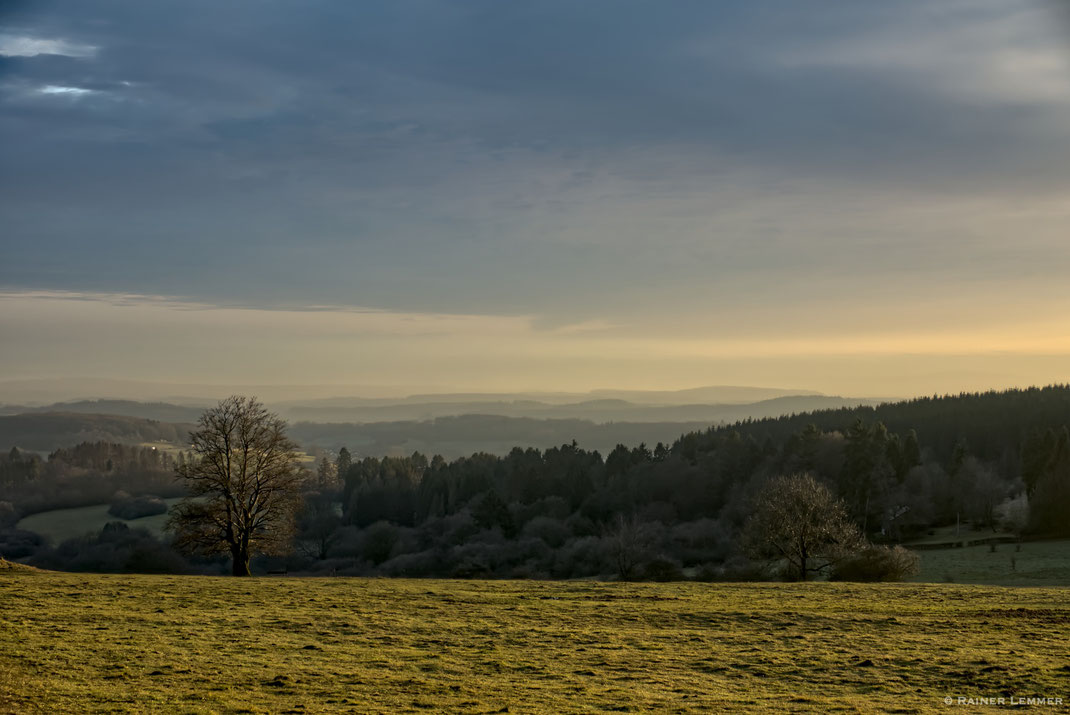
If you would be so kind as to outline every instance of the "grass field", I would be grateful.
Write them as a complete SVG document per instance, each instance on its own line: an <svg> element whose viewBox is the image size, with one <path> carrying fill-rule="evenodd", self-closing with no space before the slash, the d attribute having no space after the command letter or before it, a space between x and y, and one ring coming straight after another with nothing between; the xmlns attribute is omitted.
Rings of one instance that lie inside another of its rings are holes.
<svg viewBox="0 0 1070 715"><path fill-rule="evenodd" d="M922 582L943 582L1019 586L1039 586L1070 585L1070 540L1052 540L1048 541L1029 541L1021 544L1003 543L996 545L995 552L987 545L950 549L920 551L920 572L915 580Z"/></svg>
<svg viewBox="0 0 1070 715"><path fill-rule="evenodd" d="M132 528L143 528L157 535L161 534L168 517L166 513L130 520L124 520L108 514L109 504L99 504L91 506L68 509L53 510L28 516L18 522L17 528L35 532L48 539L54 544L89 533L97 534L107 522L122 521ZM172 498L163 500L169 507L182 499Z"/></svg>
<svg viewBox="0 0 1070 715"><path fill-rule="evenodd" d="M518 712L577 713L615 711L709 712L713 711L974 712L982 708L944 705L944 697L1069 697L1070 689L1070 607L1067 590L944 585L754 584L626 584L583 582L454 581L185 577L62 574L15 569L0 571L0 708L18 712Z"/></svg>

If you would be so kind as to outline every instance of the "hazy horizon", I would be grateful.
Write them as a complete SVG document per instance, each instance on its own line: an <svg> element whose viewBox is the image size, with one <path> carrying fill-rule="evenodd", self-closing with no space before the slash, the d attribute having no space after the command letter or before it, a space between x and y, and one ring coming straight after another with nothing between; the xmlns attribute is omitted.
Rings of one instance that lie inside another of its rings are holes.
<svg viewBox="0 0 1070 715"><path fill-rule="evenodd" d="M1059 4L1042 0L844 2L602 3L397 2L382 6L325 1L272 4L47 0L0 9L0 129L3 133L0 288L0 371L7 380L81 379L285 389L302 385L375 394L683 389L703 385L753 385L849 396L907 397L1067 382L1070 353L1070 48Z"/></svg>
<svg viewBox="0 0 1070 715"><path fill-rule="evenodd" d="M503 401L535 401L550 405L570 405L597 400L621 400L637 405L745 405L786 397L821 397L865 400L871 402L896 402L915 398L1042 387L1066 383L999 385L982 388L896 394L858 394L827 392L807 388L764 385L693 385L652 389L604 386L587 389L563 390L544 389L486 390L436 385L412 386L396 385L312 384L199 383L76 377L0 380L0 405L38 407L69 402L117 401L154 402L202 406L235 394L252 396L275 405L325 405L427 403L447 401L458 404Z"/></svg>
<svg viewBox="0 0 1070 715"><path fill-rule="evenodd" d="M785 396L817 396L825 394L808 389L764 386L710 385L663 390L637 390L608 387L574 391L542 390L485 391L460 389L452 390L435 385L415 391L402 386L376 385L283 384L181 383L78 377L57 379L0 379L0 404L38 406L71 401L111 400L154 401L201 404L238 393L253 396L274 403L309 403L343 401L348 398L390 402L394 401L445 398L468 400L479 398L533 399L565 404L578 400L604 398L608 395L628 394L638 398L649 397L646 403L661 404L657 397L685 396L696 391L718 395L715 399L697 399L692 402L714 402L722 404L743 404ZM665 401L672 404L685 404L685 399Z"/></svg>

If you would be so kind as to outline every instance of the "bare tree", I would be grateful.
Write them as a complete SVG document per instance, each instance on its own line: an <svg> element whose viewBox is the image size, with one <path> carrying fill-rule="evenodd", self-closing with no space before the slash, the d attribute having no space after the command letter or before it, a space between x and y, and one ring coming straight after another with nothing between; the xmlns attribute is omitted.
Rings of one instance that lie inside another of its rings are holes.
<svg viewBox="0 0 1070 715"><path fill-rule="evenodd" d="M177 468L177 477L188 485L191 496L173 508L167 527L175 533L175 545L183 551L206 554L229 553L232 559L232 573L236 576L248 576L250 557L256 554L277 554L286 552L290 546L303 474L296 458L297 445L285 436L286 423L254 398L231 396L205 412L198 422L199 429L190 434L192 456Z"/></svg>
<svg viewBox="0 0 1070 715"><path fill-rule="evenodd" d="M778 558L786 560L789 575L804 581L812 574L821 572L865 545L858 527L848 519L844 504L833 496L829 489L808 474L794 474L789 476L781 476L768 483L758 496L754 511L747 524L744 536L747 549L754 556L760 558Z"/></svg>
<svg viewBox="0 0 1070 715"><path fill-rule="evenodd" d="M627 517L619 513L611 528L607 531L606 535L614 563L617 568L619 578L624 581L635 579L637 568L643 557L647 548L649 537L647 527L634 515Z"/></svg>
<svg viewBox="0 0 1070 715"><path fill-rule="evenodd" d="M995 468L991 465L985 464L973 457L967 457L960 471L963 476L959 481L959 487L963 494L961 498L965 511L974 526L989 528L995 533L998 529L998 516L997 509L1011 491L1012 485L1000 478Z"/></svg>
<svg viewBox="0 0 1070 715"><path fill-rule="evenodd" d="M304 504L297 518L297 548L308 557L325 561L331 548L337 541L339 537L338 529L343 521L330 495L319 492L307 492L304 496Z"/></svg>

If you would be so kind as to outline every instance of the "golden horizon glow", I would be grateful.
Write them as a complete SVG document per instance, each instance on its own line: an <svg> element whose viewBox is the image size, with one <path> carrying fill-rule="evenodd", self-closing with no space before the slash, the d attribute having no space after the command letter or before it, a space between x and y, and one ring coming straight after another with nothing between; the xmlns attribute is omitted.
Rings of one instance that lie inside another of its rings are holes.
<svg viewBox="0 0 1070 715"><path fill-rule="evenodd" d="M214 306L159 296L30 291L0 293L3 332L17 338L7 343L1 364L8 379L76 377L147 380L165 383L293 385L361 385L403 392L450 391L585 391L604 388L681 389L714 383L804 389L851 396L906 396L1064 382L1070 361L1070 319L1043 315L1032 320L969 325L950 330L931 324L908 330L833 333L837 316L830 315L818 336L749 337L753 324L736 336L720 327L718 337L690 336L699 323L661 324L656 329L598 321L542 328L534 317L416 313L333 307L297 310ZM791 332L791 326L766 323L763 333ZM78 345L74 354L54 348L61 345Z"/></svg>

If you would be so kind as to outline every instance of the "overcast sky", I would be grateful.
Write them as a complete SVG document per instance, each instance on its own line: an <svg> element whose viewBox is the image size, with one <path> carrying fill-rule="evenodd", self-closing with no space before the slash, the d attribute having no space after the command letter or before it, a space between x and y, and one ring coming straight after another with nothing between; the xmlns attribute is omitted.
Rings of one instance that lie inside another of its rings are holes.
<svg viewBox="0 0 1070 715"><path fill-rule="evenodd" d="M908 395L1070 380L1070 26L1058 3L1038 0L641 2L351 2L344 0L35 1L0 5L0 368L5 378L99 377L181 382L366 385L410 390L668 388L710 384L755 384L859 395Z"/></svg>

